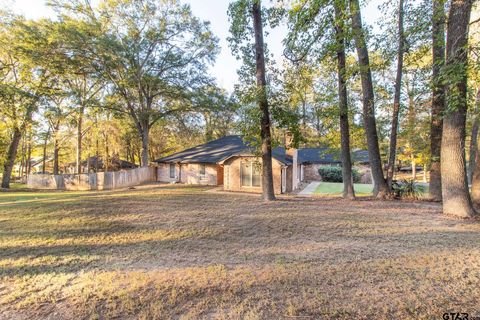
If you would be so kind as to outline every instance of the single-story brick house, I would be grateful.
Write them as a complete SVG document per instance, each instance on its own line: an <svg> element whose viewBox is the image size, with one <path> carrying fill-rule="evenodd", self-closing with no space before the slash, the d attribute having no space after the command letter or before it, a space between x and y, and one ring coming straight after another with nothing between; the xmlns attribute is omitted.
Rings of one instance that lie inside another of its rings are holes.
<svg viewBox="0 0 480 320"><path fill-rule="evenodd" d="M249 146L238 135L231 135L155 160L158 165L157 177L159 182L173 182L189 184L212 185L222 185L225 191L261 192L261 158L254 154ZM310 167L320 164L325 165L337 165L342 163L332 155L327 153L327 148L312 148L300 149L277 147L272 152L272 160L274 183L274 189L277 194L290 192L296 189L299 183L307 178L306 173L311 175L312 180L318 180L310 172L316 169Z"/></svg>

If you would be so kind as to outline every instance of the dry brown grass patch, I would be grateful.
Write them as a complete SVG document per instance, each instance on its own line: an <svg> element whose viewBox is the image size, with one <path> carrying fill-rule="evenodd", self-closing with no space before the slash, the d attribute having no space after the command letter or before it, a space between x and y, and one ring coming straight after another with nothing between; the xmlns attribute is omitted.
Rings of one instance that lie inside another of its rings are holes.
<svg viewBox="0 0 480 320"><path fill-rule="evenodd" d="M441 216L439 204L423 202L373 201L344 201L340 199L304 199L288 198L269 204L251 196L217 194L204 192L205 188L189 188L174 186L150 186L133 190L99 193L10 193L0 196L0 318L103 319L117 318L128 319L246 319L391 318L424 319L439 318L448 310L480 315L480 226L478 222L447 219Z"/></svg>

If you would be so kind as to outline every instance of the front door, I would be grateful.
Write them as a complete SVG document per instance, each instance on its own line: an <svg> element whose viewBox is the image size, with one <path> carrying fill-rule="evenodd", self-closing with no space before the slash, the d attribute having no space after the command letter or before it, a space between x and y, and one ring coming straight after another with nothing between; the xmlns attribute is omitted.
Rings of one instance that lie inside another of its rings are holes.
<svg viewBox="0 0 480 320"><path fill-rule="evenodd" d="M217 165L217 185L224 185L224 167L220 165Z"/></svg>
<svg viewBox="0 0 480 320"><path fill-rule="evenodd" d="M286 168L282 168L282 177L281 181L282 180L281 188L282 193L285 193L286 191Z"/></svg>

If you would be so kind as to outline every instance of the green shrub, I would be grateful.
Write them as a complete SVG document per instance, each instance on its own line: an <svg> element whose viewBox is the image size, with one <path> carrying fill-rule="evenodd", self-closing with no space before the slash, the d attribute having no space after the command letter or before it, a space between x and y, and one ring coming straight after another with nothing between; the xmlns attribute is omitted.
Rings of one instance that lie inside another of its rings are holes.
<svg viewBox="0 0 480 320"><path fill-rule="evenodd" d="M324 182L343 182L342 169L341 167L331 166L330 166L319 167L318 172ZM359 182L361 178L361 174L359 172L356 168L352 168L352 174L354 183L355 183Z"/></svg>
<svg viewBox="0 0 480 320"><path fill-rule="evenodd" d="M400 181L395 181L392 185L393 192L395 197L399 198L414 199L418 199L424 191L423 187L413 180L402 180Z"/></svg>

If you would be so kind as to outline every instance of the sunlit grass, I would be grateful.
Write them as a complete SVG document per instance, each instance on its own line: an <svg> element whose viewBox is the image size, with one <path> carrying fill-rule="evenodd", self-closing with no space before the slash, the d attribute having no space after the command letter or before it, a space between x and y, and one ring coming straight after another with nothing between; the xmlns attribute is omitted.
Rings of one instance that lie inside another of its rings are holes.
<svg viewBox="0 0 480 320"><path fill-rule="evenodd" d="M344 201L330 198L308 199L285 198L268 205L256 197L207 193L205 188L155 185L130 190L99 192L9 192L0 194L0 318L108 319L113 318L154 319L174 318L191 319L267 319L304 318L308 319L397 318L410 319L439 317L448 310L462 310L474 314L480 294L480 227L477 223L445 219L440 214L439 206L433 203L385 201Z"/></svg>
<svg viewBox="0 0 480 320"><path fill-rule="evenodd" d="M27 184L25 183L13 182L11 183L10 184L10 189L13 190L18 190L25 189L27 188Z"/></svg>
<svg viewBox="0 0 480 320"><path fill-rule="evenodd" d="M343 192L343 183L320 182L313 195L322 196L341 196ZM371 196L373 191L373 184L354 184L355 196L362 197ZM427 197L429 192L429 185L419 185L422 191L419 197Z"/></svg>
<svg viewBox="0 0 480 320"><path fill-rule="evenodd" d="M334 196L338 196L342 194L343 190L343 183L321 182L318 186L314 193L316 195ZM354 184L354 189L357 196L368 196L372 195L373 185L369 184Z"/></svg>

